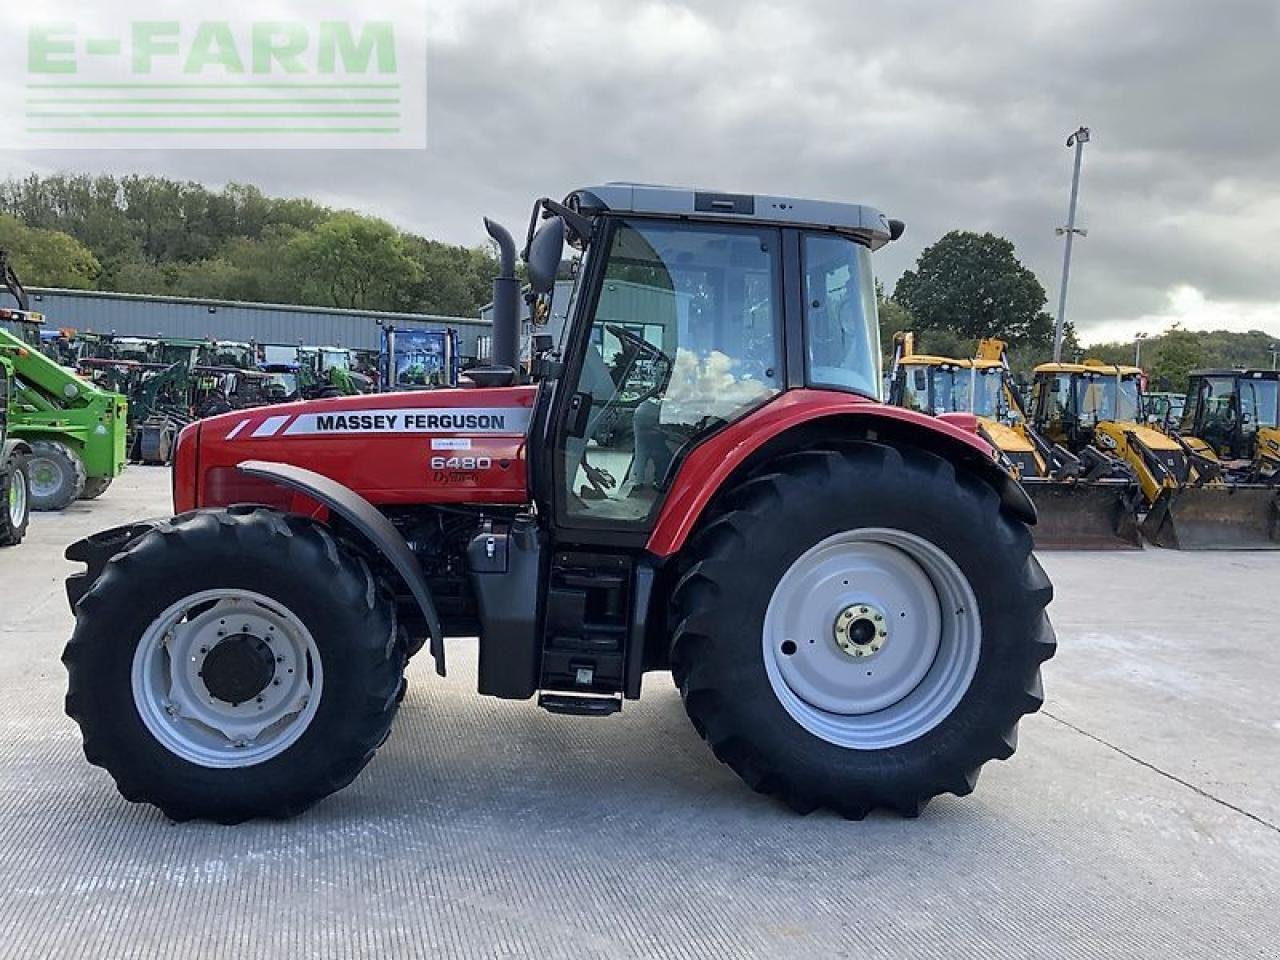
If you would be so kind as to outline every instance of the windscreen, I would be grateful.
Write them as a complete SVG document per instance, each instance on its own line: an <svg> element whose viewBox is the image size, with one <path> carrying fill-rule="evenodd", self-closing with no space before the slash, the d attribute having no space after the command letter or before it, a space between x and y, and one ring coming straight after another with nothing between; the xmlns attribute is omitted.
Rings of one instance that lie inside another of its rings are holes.
<svg viewBox="0 0 1280 960"><path fill-rule="evenodd" d="M1120 377L1104 374L1081 374L1076 377L1074 386L1076 414L1083 423L1094 423L1105 421L1137 422L1139 418L1140 392L1138 381L1134 376Z"/></svg>
<svg viewBox="0 0 1280 960"><path fill-rule="evenodd" d="M1280 426L1280 381L1263 379L1243 379L1240 386L1240 393L1242 410L1251 423L1258 426Z"/></svg>

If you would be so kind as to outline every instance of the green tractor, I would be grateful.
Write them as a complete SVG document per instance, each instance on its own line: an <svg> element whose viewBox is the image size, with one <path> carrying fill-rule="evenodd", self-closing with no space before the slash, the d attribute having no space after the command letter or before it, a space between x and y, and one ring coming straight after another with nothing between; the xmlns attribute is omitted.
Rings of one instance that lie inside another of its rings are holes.
<svg viewBox="0 0 1280 960"><path fill-rule="evenodd" d="M28 463L30 486L29 505L34 510L62 510L78 499L93 499L101 495L124 469L127 416L126 398L100 389L57 363L40 351L40 314L28 310L28 298L4 253L0 250L0 272L4 286L18 303L18 309L0 309L0 353L10 377L5 403L8 437L24 441L31 448Z"/></svg>
<svg viewBox="0 0 1280 960"><path fill-rule="evenodd" d="M29 519L30 491L29 473L30 447L25 441L9 438L7 434L8 417L7 410L8 399L13 389L13 366L7 358L0 356L0 547L17 545L24 539Z"/></svg>

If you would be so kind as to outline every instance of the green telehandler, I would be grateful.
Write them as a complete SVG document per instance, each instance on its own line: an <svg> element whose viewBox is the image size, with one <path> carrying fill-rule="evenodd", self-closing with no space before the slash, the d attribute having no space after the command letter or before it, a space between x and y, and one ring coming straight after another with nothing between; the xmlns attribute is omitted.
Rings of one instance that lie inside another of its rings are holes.
<svg viewBox="0 0 1280 960"><path fill-rule="evenodd" d="M18 309L0 308L0 354L12 376L5 402L9 438L24 441L29 447L30 508L36 510L62 510L78 499L93 499L101 495L124 468L128 408L124 397L102 390L49 358L40 349L41 314L30 312L28 298L4 251L0 251L0 275L5 289L17 301Z"/></svg>

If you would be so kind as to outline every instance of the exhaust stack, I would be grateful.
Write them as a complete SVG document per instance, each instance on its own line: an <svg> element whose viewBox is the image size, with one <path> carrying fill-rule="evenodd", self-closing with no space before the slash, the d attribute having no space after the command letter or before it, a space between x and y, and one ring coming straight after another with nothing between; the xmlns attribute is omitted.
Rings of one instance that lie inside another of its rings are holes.
<svg viewBox="0 0 1280 960"><path fill-rule="evenodd" d="M506 367L514 371L518 369L521 321L519 304L520 296L520 284L515 272L516 260L515 244L508 230L486 217L484 221L487 231L500 248L500 270L492 285L493 305L493 322L491 366L498 368Z"/></svg>

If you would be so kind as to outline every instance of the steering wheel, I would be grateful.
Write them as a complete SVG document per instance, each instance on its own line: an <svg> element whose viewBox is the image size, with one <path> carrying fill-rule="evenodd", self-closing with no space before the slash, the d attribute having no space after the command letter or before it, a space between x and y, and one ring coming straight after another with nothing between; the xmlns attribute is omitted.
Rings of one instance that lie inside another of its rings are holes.
<svg viewBox="0 0 1280 960"><path fill-rule="evenodd" d="M639 336L616 324L606 323L605 329L619 339L627 349L630 356L622 373L621 381L618 385L617 403L628 406L636 406L660 394L665 388L670 374L671 364L669 356L664 352ZM662 375L656 378L652 387L642 391L632 391L624 389L636 364L642 356L664 366Z"/></svg>

